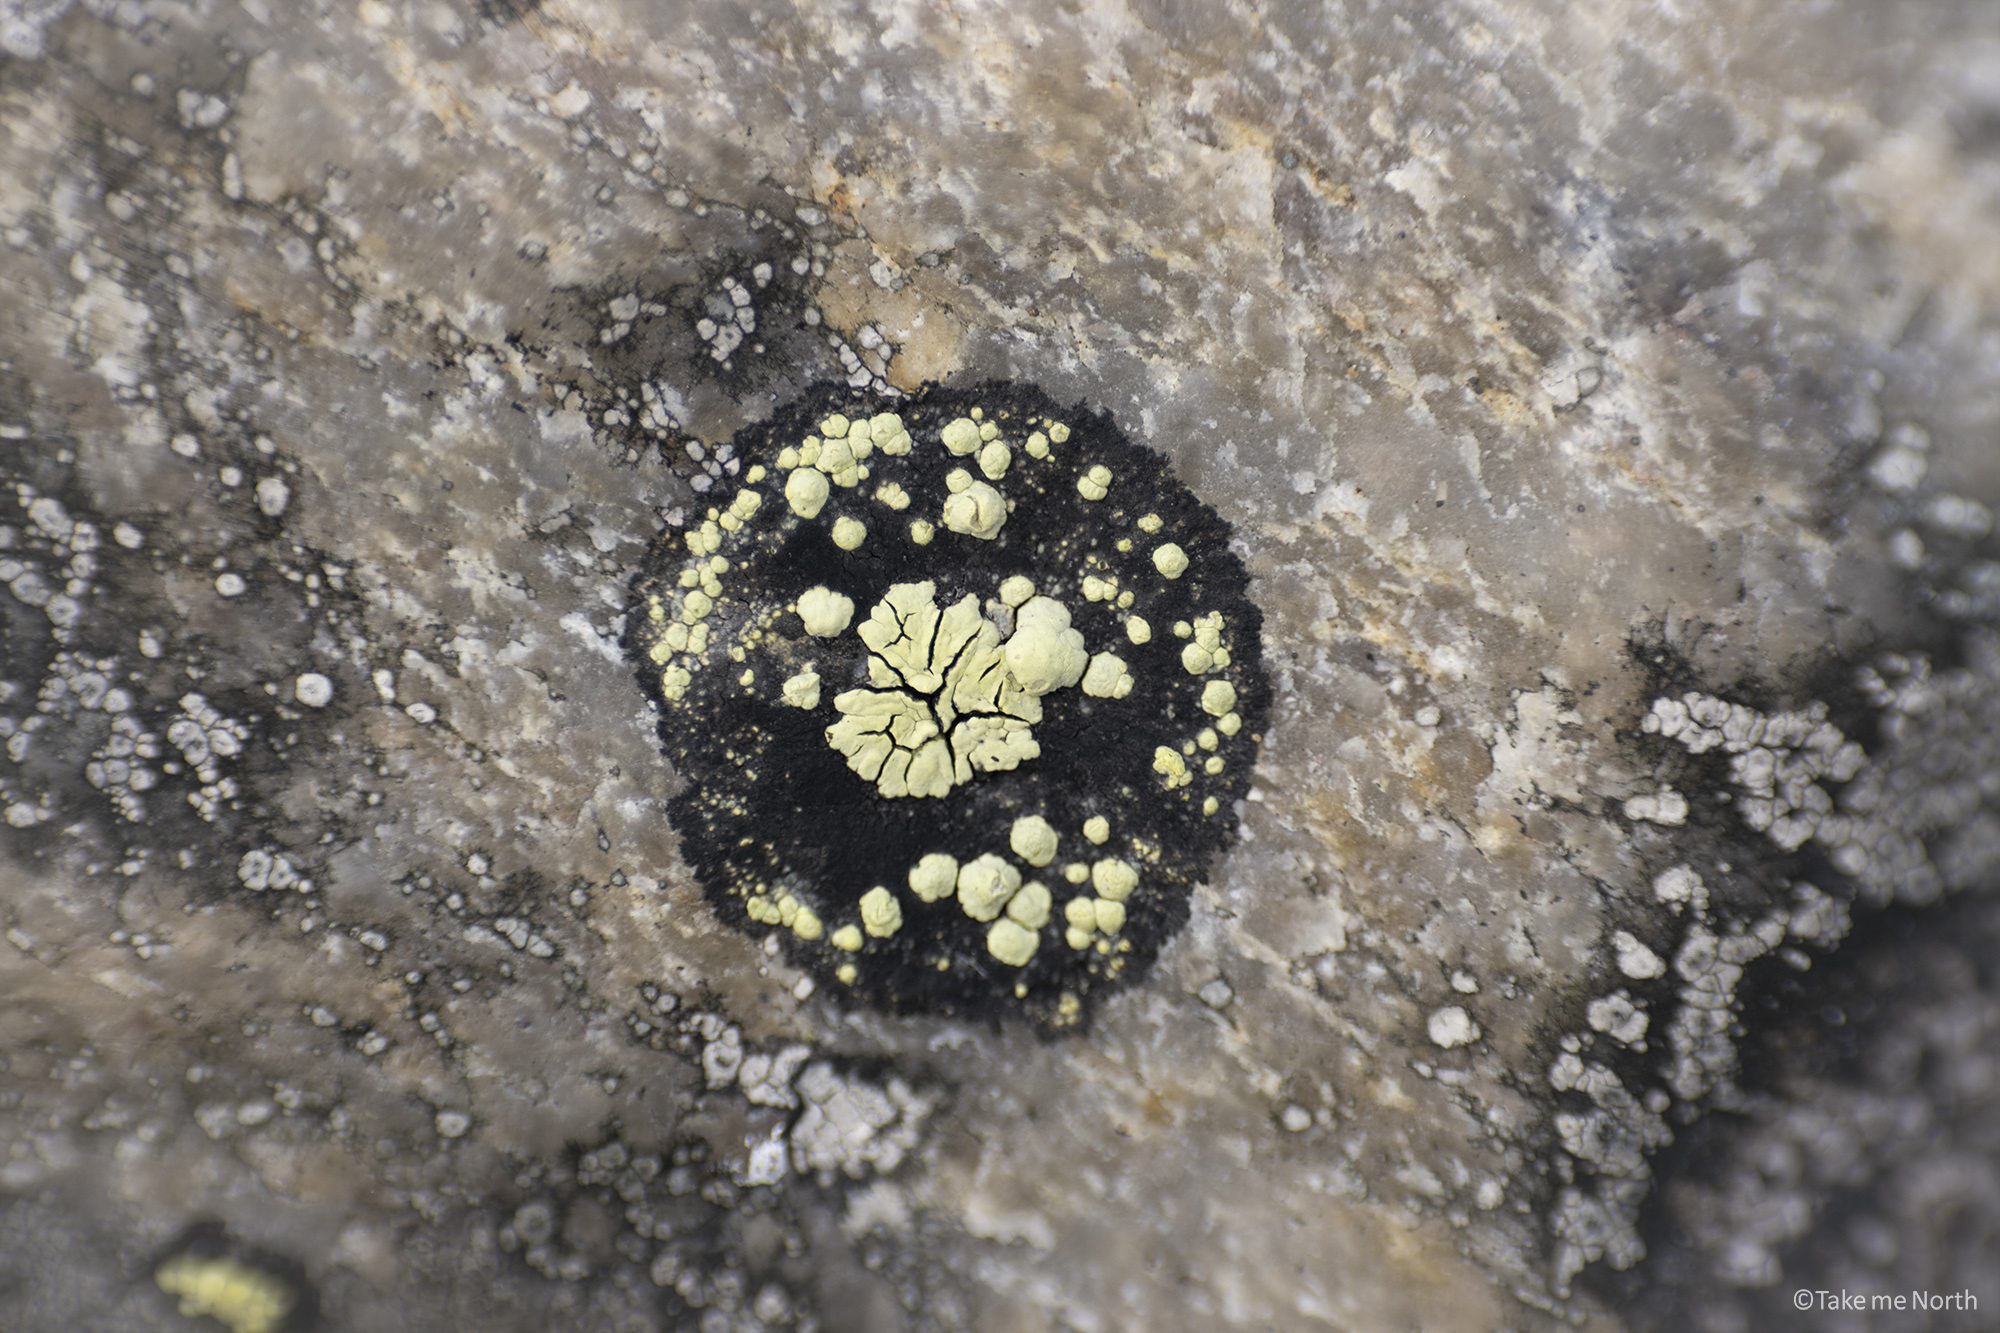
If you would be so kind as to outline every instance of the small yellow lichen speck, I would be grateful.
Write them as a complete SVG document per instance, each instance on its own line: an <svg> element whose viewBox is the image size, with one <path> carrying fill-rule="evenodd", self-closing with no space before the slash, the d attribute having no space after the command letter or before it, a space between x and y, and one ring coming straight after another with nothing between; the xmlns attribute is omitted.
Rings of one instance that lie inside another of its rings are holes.
<svg viewBox="0 0 2000 1333"><path fill-rule="evenodd" d="M1233 737L1241 730L1242 721L1239 715L1234 712L1227 712L1218 721L1217 726L1224 736Z"/></svg>
<svg viewBox="0 0 2000 1333"><path fill-rule="evenodd" d="M1225 762L1220 756L1212 756L1204 761L1203 767L1205 772L1210 775L1218 775L1225 769Z"/></svg>
<svg viewBox="0 0 2000 1333"><path fill-rule="evenodd" d="M876 491L875 498L893 510L900 511L908 508L911 503L911 499L907 492L898 484L892 481L883 483Z"/></svg>
<svg viewBox="0 0 2000 1333"><path fill-rule="evenodd" d="M912 892L924 903L934 902L953 893L959 872L958 861L948 853L930 853L921 858L917 866L910 871L908 881Z"/></svg>
<svg viewBox="0 0 2000 1333"><path fill-rule="evenodd" d="M1106 497L1112 477L1110 470L1101 465L1094 465L1078 480L1077 487L1079 493L1086 499L1092 501L1100 501Z"/></svg>
<svg viewBox="0 0 2000 1333"><path fill-rule="evenodd" d="M1153 562L1157 570L1169 580L1179 579L1188 567L1188 559L1182 548L1174 543L1165 543L1153 552Z"/></svg>
<svg viewBox="0 0 2000 1333"><path fill-rule="evenodd" d="M935 534L935 526L924 519L917 519L910 524L910 533L912 542L919 546L927 545L932 541Z"/></svg>
<svg viewBox="0 0 2000 1333"><path fill-rule="evenodd" d="M1153 534L1159 532L1163 526L1163 521L1157 513L1148 513L1140 518L1136 523L1140 530L1148 534Z"/></svg>
<svg viewBox="0 0 2000 1333"><path fill-rule="evenodd" d="M988 479L997 481L1005 475L1011 463L1011 452L1005 444L995 440L983 445L977 456L977 461L981 471Z"/></svg>
<svg viewBox="0 0 2000 1333"><path fill-rule="evenodd" d="M787 503L795 514L804 519L814 519L821 511L830 495L830 484L826 475L812 468L802 466L791 474L786 483L785 492Z"/></svg>
<svg viewBox="0 0 2000 1333"><path fill-rule="evenodd" d="M1124 624L1128 638L1135 645L1143 645L1152 639L1152 630L1150 624L1142 618L1136 615L1128 618Z"/></svg>
<svg viewBox="0 0 2000 1333"><path fill-rule="evenodd" d="M823 638L835 637L846 630L852 621L855 605L852 599L821 586L816 586L799 597L797 608L808 634Z"/></svg>
<svg viewBox="0 0 2000 1333"><path fill-rule="evenodd" d="M818 707L821 695L821 679L814 668L808 666L806 670L786 680L782 687L782 694L787 703L802 709L810 710Z"/></svg>
<svg viewBox="0 0 2000 1333"><path fill-rule="evenodd" d="M1070 437L1070 430L1067 425L1059 422L1050 422L1048 429L1049 438L1054 444L1066 443Z"/></svg>
<svg viewBox="0 0 2000 1333"><path fill-rule="evenodd" d="M975 920L985 922L999 916L1007 902L1021 886L1021 874L997 855L986 853L960 868L957 879L957 897L963 911Z"/></svg>
<svg viewBox="0 0 2000 1333"><path fill-rule="evenodd" d="M1190 675L1202 675L1214 667L1214 659L1211 652L1198 643L1191 642L1184 646L1181 656L1181 660L1184 670Z"/></svg>
<svg viewBox="0 0 2000 1333"><path fill-rule="evenodd" d="M1095 845L1103 845L1110 837L1110 827L1108 819L1100 814L1086 819L1082 828L1085 838Z"/></svg>
<svg viewBox="0 0 2000 1333"><path fill-rule="evenodd" d="M1039 431L1030 434L1025 443L1025 448L1031 457L1039 460L1048 458L1050 453L1048 437Z"/></svg>
<svg viewBox="0 0 2000 1333"><path fill-rule="evenodd" d="M1126 909L1122 901L1103 898L1099 898L1092 903L1096 927L1099 932L1108 935L1116 934L1122 929L1126 919Z"/></svg>
<svg viewBox="0 0 2000 1333"><path fill-rule="evenodd" d="M1007 520L1007 503L997 490L983 482L969 482L966 486L947 498L942 513L943 525L952 531L982 540L991 540L997 536Z"/></svg>
<svg viewBox="0 0 2000 1333"><path fill-rule="evenodd" d="M1092 883L1099 897L1116 902L1122 902L1128 898L1138 883L1138 873L1131 865L1120 859L1108 858L1097 861L1092 868Z"/></svg>
<svg viewBox="0 0 2000 1333"><path fill-rule="evenodd" d="M1004 580L999 587L998 594L1001 602L1011 608L1017 608L1034 596L1035 586L1032 581L1022 575L1014 575Z"/></svg>
<svg viewBox="0 0 2000 1333"><path fill-rule="evenodd" d="M1218 798L1210 796L1204 799L1202 810L1205 815L1212 816L1218 812L1220 805Z"/></svg>
<svg viewBox="0 0 2000 1333"><path fill-rule="evenodd" d="M822 924L820 918L811 909L802 906L797 911L796 917L791 924L791 928L799 937L808 941L818 939L822 932Z"/></svg>
<svg viewBox="0 0 2000 1333"><path fill-rule="evenodd" d="M885 412L876 415L870 422L872 440L876 448L888 455L899 456L909 454L911 447L911 440L899 414Z"/></svg>
<svg viewBox="0 0 2000 1333"><path fill-rule="evenodd" d="M1038 944L1038 935L1010 918L1000 918L989 928L987 939L988 951L999 961L1013 967L1023 967L1032 959Z"/></svg>
<svg viewBox="0 0 2000 1333"><path fill-rule="evenodd" d="M851 551L861 547L866 536L866 527L862 522L849 516L842 516L833 523L832 536L834 543L839 549Z"/></svg>
<svg viewBox="0 0 2000 1333"><path fill-rule="evenodd" d="M271 1275L228 1258L200 1259L185 1255L165 1262L154 1274L160 1290L179 1298L179 1312L186 1318L211 1317L234 1333L270 1333L279 1327L296 1302L296 1296L288 1284Z"/></svg>
<svg viewBox="0 0 2000 1333"><path fill-rule="evenodd" d="M1048 865L1055 857L1059 844L1059 834L1041 815L1028 815L1015 820L1010 831L1010 849L1019 857L1033 867L1038 868Z"/></svg>
<svg viewBox="0 0 2000 1333"><path fill-rule="evenodd" d="M858 976L858 970L853 963L844 963L836 970L836 978L843 984L851 986L856 980Z"/></svg>
<svg viewBox="0 0 2000 1333"><path fill-rule="evenodd" d="M855 952L861 949L864 942L861 930L852 924L839 927L831 934L830 941L835 947L847 952Z"/></svg>
<svg viewBox="0 0 2000 1333"><path fill-rule="evenodd" d="M901 927L903 919L899 903L887 888L878 885L862 896L859 902L863 925L868 935L878 938L892 937Z"/></svg>
<svg viewBox="0 0 2000 1333"><path fill-rule="evenodd" d="M1098 698L1123 698L1131 693L1135 682L1121 658L1109 653L1099 653L1092 658L1080 682L1083 693Z"/></svg>
<svg viewBox="0 0 2000 1333"><path fill-rule="evenodd" d="M1041 883L1036 881L1025 884L1007 903L1006 915L1027 929L1038 930L1049 920L1053 900L1050 891Z"/></svg>
<svg viewBox="0 0 2000 1333"><path fill-rule="evenodd" d="M1073 862L1065 865L1063 872L1064 878L1067 882L1074 884L1082 884L1088 881L1090 877L1090 868L1087 864L1079 862Z"/></svg>
<svg viewBox="0 0 2000 1333"><path fill-rule="evenodd" d="M941 442L950 453L961 456L976 452L981 442L979 424L971 419L960 417L948 423L940 433Z"/></svg>
<svg viewBox="0 0 2000 1333"><path fill-rule="evenodd" d="M1028 694L1039 696L1079 683L1090 661L1080 632L1070 628L1071 617L1067 608L1048 597L1033 597L1017 611L1015 632L1006 645L1004 655L1009 672Z"/></svg>
<svg viewBox="0 0 2000 1333"><path fill-rule="evenodd" d="M1228 723L1237 702L1237 694L1234 686L1225 680L1212 680L1205 685L1200 701L1202 709L1211 716L1222 719L1222 728L1225 734L1235 735L1235 728ZM1241 727L1239 717L1235 727Z"/></svg>

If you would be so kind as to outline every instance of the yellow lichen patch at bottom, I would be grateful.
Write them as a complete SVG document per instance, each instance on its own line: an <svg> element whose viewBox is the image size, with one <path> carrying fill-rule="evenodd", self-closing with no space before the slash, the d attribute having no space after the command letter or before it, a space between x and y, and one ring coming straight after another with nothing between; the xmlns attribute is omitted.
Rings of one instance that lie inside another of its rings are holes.
<svg viewBox="0 0 2000 1333"><path fill-rule="evenodd" d="M271 1333L283 1322L297 1300L290 1286L273 1276L228 1258L200 1259L184 1256L167 1261L155 1272L155 1281L162 1291L179 1298L179 1312L189 1319L207 1315L235 1333Z"/></svg>

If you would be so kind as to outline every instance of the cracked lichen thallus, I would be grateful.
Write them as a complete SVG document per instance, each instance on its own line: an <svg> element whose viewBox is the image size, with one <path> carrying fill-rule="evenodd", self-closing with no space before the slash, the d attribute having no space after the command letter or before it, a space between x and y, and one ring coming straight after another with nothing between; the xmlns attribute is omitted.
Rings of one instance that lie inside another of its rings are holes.
<svg viewBox="0 0 2000 1333"><path fill-rule="evenodd" d="M1229 526L1175 479L1161 455L1129 440L1105 417L1061 410L1039 390L995 384L897 397L830 388L733 440L741 480L704 496L711 506L665 534L635 588L628 643L659 712L663 746L688 785L668 806L684 852L721 919L751 934L779 933L792 960L843 991L898 1012L1020 1013L1048 1030L1077 1024L1095 995L1136 978L1187 917L1189 892L1232 839L1270 701L1246 570L1228 547Z"/></svg>

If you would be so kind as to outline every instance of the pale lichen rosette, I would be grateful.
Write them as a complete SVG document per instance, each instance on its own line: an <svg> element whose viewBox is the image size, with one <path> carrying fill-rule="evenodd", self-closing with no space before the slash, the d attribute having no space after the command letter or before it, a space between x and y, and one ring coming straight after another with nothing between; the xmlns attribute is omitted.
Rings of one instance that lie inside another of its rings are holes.
<svg viewBox="0 0 2000 1333"><path fill-rule="evenodd" d="M1177 481L1160 454L1130 441L1105 417L1063 410L1036 389L992 384L895 398L830 388L731 441L731 472L702 497L707 506L668 531L634 590L628 641L685 790L668 803L684 854L723 920L754 935L777 934L793 960L839 990L898 1012L1019 1013L1048 1029L1077 1024L1101 992L1137 978L1187 917L1189 892L1234 838L1270 699L1260 660L1260 619L1225 522Z"/></svg>

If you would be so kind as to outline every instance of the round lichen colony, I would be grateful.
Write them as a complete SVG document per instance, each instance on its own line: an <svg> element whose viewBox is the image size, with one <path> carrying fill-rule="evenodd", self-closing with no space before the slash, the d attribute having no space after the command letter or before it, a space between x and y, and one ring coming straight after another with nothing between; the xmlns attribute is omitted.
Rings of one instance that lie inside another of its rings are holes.
<svg viewBox="0 0 2000 1333"><path fill-rule="evenodd" d="M1257 614L1225 523L1177 482L1158 453L1128 441L1107 418L1060 410L1038 390L989 385L892 399L833 388L734 440L741 484L705 496L714 507L667 533L635 588L628 638L670 757L689 785L668 807L687 858L723 919L753 934L778 933L793 960L844 992L897 1011L981 1014L1011 1010L1053 1029L1077 1024L1102 992L1135 979L1187 917L1189 892L1234 836L1268 705Z"/></svg>

